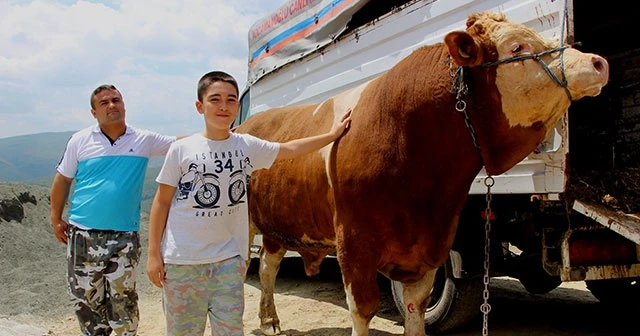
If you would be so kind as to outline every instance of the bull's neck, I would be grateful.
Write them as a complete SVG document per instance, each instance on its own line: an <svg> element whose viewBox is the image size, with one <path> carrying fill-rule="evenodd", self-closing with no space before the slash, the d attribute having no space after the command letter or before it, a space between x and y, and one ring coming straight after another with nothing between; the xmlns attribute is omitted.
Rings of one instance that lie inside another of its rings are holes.
<svg viewBox="0 0 640 336"><path fill-rule="evenodd" d="M475 130L477 141L479 145L484 166L488 174L495 175L502 174L522 160L536 148L544 139L548 130L546 125L541 122L535 123L527 127L519 126L510 126L508 121L502 109L502 98L495 84L495 71L487 70L483 68L466 69L471 73L466 79L469 89L469 93L466 99L467 112L471 120L471 124Z"/></svg>
<svg viewBox="0 0 640 336"><path fill-rule="evenodd" d="M452 92L452 80L449 70L448 53L443 43L420 48L400 62L385 74L373 82L363 99L374 106L380 114L364 116L371 119L367 123L371 128L367 130L379 137L378 145L389 149L385 153L401 153L405 155L392 157L399 167L406 161L408 166L422 167L414 163L423 160L427 165L432 165L434 161L438 162L436 174L448 175L455 171L455 167L465 166L458 171L466 171L465 175L474 176L481 168L480 154L474 145L469 131L466 126L463 116L455 110L455 96ZM398 132L389 132L389 130L401 130Z"/></svg>
<svg viewBox="0 0 640 336"><path fill-rule="evenodd" d="M472 132L465 122L463 114L456 111L456 98L452 90L452 81L447 51L442 43L425 47L410 55L385 74L376 85L374 100L382 112L376 126L382 128L409 130L405 139L397 139L389 133L381 132L390 136L389 143L408 148L408 159L413 159L417 155L433 155L430 146L437 146L443 143L455 143L455 155L450 156L446 153L442 153L442 160L450 160L459 164L463 162L478 170L484 165L489 174L498 175L508 170L531 153L544 138L547 132L546 126L540 123L525 127L519 126L511 127L502 111L502 99L495 83L495 71L480 67L464 69L468 72L464 79L469 87L469 94L464 97L471 126L475 132L476 142L473 141Z"/></svg>

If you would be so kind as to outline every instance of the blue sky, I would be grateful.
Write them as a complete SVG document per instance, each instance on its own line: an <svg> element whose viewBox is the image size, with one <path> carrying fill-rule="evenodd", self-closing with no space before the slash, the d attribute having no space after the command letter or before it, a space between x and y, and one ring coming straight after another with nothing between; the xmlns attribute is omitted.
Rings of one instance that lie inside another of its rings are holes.
<svg viewBox="0 0 640 336"><path fill-rule="evenodd" d="M127 111L127 122L135 126L169 134L189 134L201 131L204 126L202 118L194 108L197 81L205 73L212 70L223 70L237 78L241 91L245 85L248 53L247 40L248 29L255 21L279 7L286 0L0 0L0 138L27 134L78 130L96 122L90 114L89 95L94 88L105 83L113 84L122 91Z"/></svg>

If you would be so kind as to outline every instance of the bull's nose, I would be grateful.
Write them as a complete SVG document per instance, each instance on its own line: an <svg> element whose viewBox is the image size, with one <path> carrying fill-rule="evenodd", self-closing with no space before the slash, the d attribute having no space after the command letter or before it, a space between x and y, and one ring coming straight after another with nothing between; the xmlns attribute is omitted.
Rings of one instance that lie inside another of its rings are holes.
<svg viewBox="0 0 640 336"><path fill-rule="evenodd" d="M609 67L608 63L605 58L602 57L598 55L593 55L591 59L591 61L596 71L600 73L601 75L602 76L608 80L609 76Z"/></svg>

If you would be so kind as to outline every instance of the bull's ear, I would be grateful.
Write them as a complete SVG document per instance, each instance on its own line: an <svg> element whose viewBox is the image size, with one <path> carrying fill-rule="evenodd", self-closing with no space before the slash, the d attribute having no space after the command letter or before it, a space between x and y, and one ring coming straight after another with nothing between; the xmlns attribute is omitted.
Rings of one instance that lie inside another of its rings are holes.
<svg viewBox="0 0 640 336"><path fill-rule="evenodd" d="M472 36L466 32L462 31L456 31L448 33L443 40L448 49L450 55L458 66L472 66L480 64L482 61L482 56L480 53L480 48L476 43Z"/></svg>

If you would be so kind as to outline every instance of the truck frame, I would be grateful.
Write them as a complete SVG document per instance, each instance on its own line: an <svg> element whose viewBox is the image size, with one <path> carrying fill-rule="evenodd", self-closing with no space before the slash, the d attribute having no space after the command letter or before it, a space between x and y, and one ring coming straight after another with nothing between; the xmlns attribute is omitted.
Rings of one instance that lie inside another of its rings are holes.
<svg viewBox="0 0 640 336"><path fill-rule="evenodd" d="M463 29L469 13L487 10L504 12L510 20L529 25L544 36L606 57L610 64L610 82L599 96L574 102L566 115L533 153L506 173L493 177L490 218L487 226L487 192L484 182L486 175L482 170L470 188L468 201L462 214L454 245L447 262L439 269L430 305L425 316L428 333L441 333L460 328L480 313L484 286L483 279L485 262L490 266L490 277L510 276L518 279L529 293L544 294L569 281L584 281L592 294L604 304L617 304L640 299L640 148L640 39L631 39L618 43L627 31L635 28L634 14L619 10L624 4L615 0L607 6L569 0L387 0L290 0L252 27L249 34L249 73L236 124L251 116L273 107L319 102L349 88L359 85L383 73L418 47L441 42L446 32ZM396 305L402 307L402 296L396 294L399 284L391 282ZM485 247L485 234L489 234L491 245Z"/></svg>

